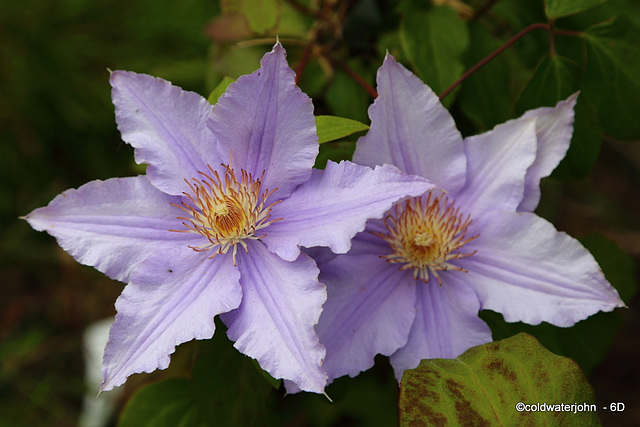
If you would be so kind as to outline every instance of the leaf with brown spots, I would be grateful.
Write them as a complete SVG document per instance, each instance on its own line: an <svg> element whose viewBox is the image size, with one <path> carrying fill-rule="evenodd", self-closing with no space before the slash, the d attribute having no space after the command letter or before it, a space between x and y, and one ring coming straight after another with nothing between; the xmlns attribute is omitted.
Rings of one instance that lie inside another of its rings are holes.
<svg viewBox="0 0 640 427"><path fill-rule="evenodd" d="M423 360L416 369L405 371L401 384L400 397L400 426L412 426L471 425L475 426L512 425L599 425L593 391L579 367L570 359L553 354L547 350L531 335L521 333L508 339L472 348L456 359L443 359ZM586 411L578 412L576 407L567 407L564 412L545 407L535 411L516 411L516 404L520 402L529 405L541 404L554 405L565 404L592 405L593 412Z"/></svg>

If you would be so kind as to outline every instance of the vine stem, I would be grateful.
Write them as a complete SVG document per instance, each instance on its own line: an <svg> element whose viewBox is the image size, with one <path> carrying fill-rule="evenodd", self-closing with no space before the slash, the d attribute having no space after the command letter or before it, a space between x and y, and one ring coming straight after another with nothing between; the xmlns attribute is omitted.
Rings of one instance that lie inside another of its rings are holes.
<svg viewBox="0 0 640 427"><path fill-rule="evenodd" d="M296 70L295 84L298 85L300 80L309 61L311 57L311 45L309 42L305 47L300 61Z"/></svg>
<svg viewBox="0 0 640 427"><path fill-rule="evenodd" d="M483 66L503 52L525 35L536 29L544 29L551 32L551 28L549 24L545 23L535 23L520 31L503 45L494 51L471 68L466 72L451 85L447 88L439 95L439 99L442 100L450 93L461 83Z"/></svg>
<svg viewBox="0 0 640 427"><path fill-rule="evenodd" d="M374 99L378 97L378 94L374 87L370 85L367 81L354 70L343 61L338 61L337 64L352 78L374 98Z"/></svg>

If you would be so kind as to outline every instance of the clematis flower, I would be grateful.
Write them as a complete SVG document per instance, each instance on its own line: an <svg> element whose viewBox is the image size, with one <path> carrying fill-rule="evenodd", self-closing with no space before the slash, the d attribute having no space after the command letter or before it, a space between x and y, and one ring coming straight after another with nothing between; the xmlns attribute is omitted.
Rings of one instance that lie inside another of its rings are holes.
<svg viewBox="0 0 640 427"><path fill-rule="evenodd" d="M406 173L422 175L446 191L432 190L421 196L398 203L380 220L370 220L365 231L355 236L348 254L318 258L321 271L320 280L327 285L328 299L316 330L327 350L325 366L330 379L345 375L353 376L373 366L375 354L389 355L398 381L405 369L415 368L422 359L455 358L469 348L492 341L490 329L478 316L479 310L488 309L502 313L507 322L520 321L535 325L543 321L565 328L599 311L609 311L624 305L614 288L607 282L593 257L580 243L533 213L540 199L539 180L550 174L564 156L571 139L576 94L552 108L538 108L483 134L463 139L450 115L433 92L414 75L388 55L377 75L379 96L369 110L372 123L368 134L357 142L354 162L370 166L393 163Z"/></svg>
<svg viewBox="0 0 640 427"><path fill-rule="evenodd" d="M122 384L130 374L166 368L176 345L189 340L212 338L215 329L213 317L220 314L237 349L255 359L275 378L285 378L292 387L322 393L328 378L321 365L325 352L314 330L327 295L324 285L319 282L316 263L300 250L300 246L326 246L339 254L348 251L351 237L363 229L368 218L379 218L400 198L416 196L434 187L427 179L408 176L392 166L371 168L348 162L328 163L325 170L311 169L319 149L311 100L294 83L294 72L288 67L283 47L279 44L263 57L260 70L236 80L214 107L197 94L181 90L166 81L146 75L117 71L110 75L118 127L124 141L134 146L136 162L148 164L146 175L89 182L78 189L65 190L46 207L35 210L25 217L33 228L54 235L61 247L79 261L127 284L116 303L117 315L104 353L102 391Z"/></svg>

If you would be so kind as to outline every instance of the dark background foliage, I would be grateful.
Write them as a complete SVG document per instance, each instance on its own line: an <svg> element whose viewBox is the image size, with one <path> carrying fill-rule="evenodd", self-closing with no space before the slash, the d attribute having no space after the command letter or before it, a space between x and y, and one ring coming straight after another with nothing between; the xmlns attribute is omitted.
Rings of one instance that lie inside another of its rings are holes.
<svg viewBox="0 0 640 427"><path fill-rule="evenodd" d="M55 2L2 2L0 24L0 425L76 425L85 392L82 338L86 325L114 314L113 303L124 285L74 261L47 234L34 232L20 216L48 203L58 193L92 180L143 173L145 169L133 162L132 149L121 141L115 125L108 84L108 69L125 69L155 75L206 96L225 75L233 77L253 71L278 34L289 53L289 62L301 75L300 87L313 97L318 114L331 114L365 121L375 74L387 49L441 94L459 75L530 24L547 21L543 1L440 1L437 8L427 1L240 1L62 0ZM538 212L578 239L596 232L610 240L586 236L585 244L627 290L629 308L603 321L575 328L568 340L556 331L527 330L553 351L573 356L588 374L599 406L624 401L625 413L598 412L604 424L640 423L640 300L634 294L640 248L640 164L638 90L638 45L639 7L634 1L613 0L578 14L557 17L556 28L582 32L583 36L558 35L551 55L546 31L532 31L444 99L465 134L481 132L530 108L551 104L581 88L586 101L580 104L570 158L543 185L543 199ZM387 361L379 356L375 369L353 380L343 378L327 389L335 404L321 396L306 394L285 397L260 377L255 365L237 355L220 332L211 343L189 343L180 347L169 371L132 377L116 406L116 414L141 384L170 376L178 388L202 390L221 388L233 399L243 390L224 388L231 380L217 370L212 348L247 378L248 388L262 396L258 410L278 409L280 423L291 426L393 425L397 419L397 390ZM195 367L218 379L219 384L185 383L195 353L211 362L209 368ZM355 138L323 145L321 158L349 158ZM497 338L514 334L515 330L487 312Z"/></svg>

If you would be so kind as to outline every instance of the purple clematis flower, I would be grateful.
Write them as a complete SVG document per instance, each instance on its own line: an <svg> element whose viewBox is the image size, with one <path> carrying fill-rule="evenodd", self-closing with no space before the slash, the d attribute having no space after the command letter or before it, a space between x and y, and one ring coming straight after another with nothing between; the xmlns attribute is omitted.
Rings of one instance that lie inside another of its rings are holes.
<svg viewBox="0 0 640 427"><path fill-rule="evenodd" d="M471 347L492 341L490 329L478 316L479 310L488 309L502 313L508 322L522 321L533 325L545 321L565 328L599 311L610 311L624 304L613 287L607 282L593 257L577 240L558 231L548 222L532 213L540 200L539 180L550 174L564 156L570 143L576 94L552 108L538 108L483 134L463 139L450 115L432 91L414 75L388 55L377 76L379 96L369 110L372 125L367 135L358 141L353 161L370 166L392 163L405 172L426 177L446 191L432 190L421 196L396 204L383 219L369 221L365 231L355 236L348 254L319 258L320 280L327 285L328 299L316 330L327 350L324 366L331 380L346 374L353 376L371 367L377 353L389 356L398 381L406 369L415 368L422 359L456 357Z"/></svg>
<svg viewBox="0 0 640 427"><path fill-rule="evenodd" d="M328 163L325 170L311 169L319 148L311 100L294 83L294 72L288 67L283 47L279 44L263 57L260 70L238 79L213 107L204 98L151 76L119 71L111 73L116 118L123 140L135 147L135 161L148 164L146 175L89 182L78 189L65 190L46 207L34 210L25 218L34 229L50 233L78 262L95 267L110 277L128 283L116 303L117 314L104 355L102 391L123 384L130 374L166 368L176 345L189 340L212 338L215 329L213 317L220 314L237 349L258 361L273 377L286 379L293 388L322 393L328 378L321 365L325 354L314 329L326 298L326 287L319 282L316 263L300 250L300 246L327 246L339 254L349 250L351 237L364 229L367 218L380 218L397 200L426 192L434 186L424 178L408 176L391 165L371 168L348 162Z"/></svg>

